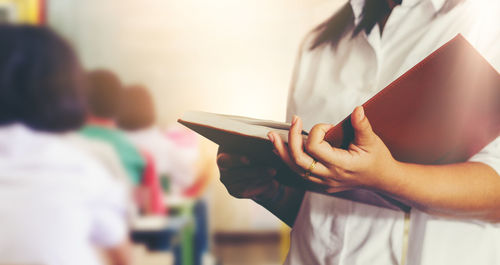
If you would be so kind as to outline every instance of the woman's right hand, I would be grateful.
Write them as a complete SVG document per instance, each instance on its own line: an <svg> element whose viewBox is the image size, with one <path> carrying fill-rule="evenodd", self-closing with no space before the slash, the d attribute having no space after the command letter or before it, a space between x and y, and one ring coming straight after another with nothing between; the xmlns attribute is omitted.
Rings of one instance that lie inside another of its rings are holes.
<svg viewBox="0 0 500 265"><path fill-rule="evenodd" d="M272 199L279 189L279 184L274 178L278 172L274 168L257 163L246 156L234 153L224 151L223 148L219 148L217 158L217 162L220 173L220 179L230 194L237 198L247 198L259 201L267 201Z"/></svg>

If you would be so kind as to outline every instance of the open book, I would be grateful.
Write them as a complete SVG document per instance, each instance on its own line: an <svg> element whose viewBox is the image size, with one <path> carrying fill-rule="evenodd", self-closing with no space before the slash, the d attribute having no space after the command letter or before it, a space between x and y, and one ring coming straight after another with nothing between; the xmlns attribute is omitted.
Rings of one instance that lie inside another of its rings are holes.
<svg viewBox="0 0 500 265"><path fill-rule="evenodd" d="M463 162L475 154L500 135L500 74L459 34L419 63L362 105L375 133L381 138L398 161L425 164L443 164ZM286 142L289 125L285 123L232 116L199 112L188 112L178 121L226 149L245 154L277 166L281 162L272 151L272 144L267 138L267 134L270 130L277 131ZM332 195L383 207L407 209L404 205L382 195L376 198L365 192L357 190L336 193ZM347 148L354 135L349 116L326 133L325 139L333 146L339 148ZM278 180L285 184L303 187L312 190L316 190L285 166L278 169Z"/></svg>
<svg viewBox="0 0 500 265"><path fill-rule="evenodd" d="M298 187L312 191L324 193L322 188L313 183L306 181L294 172L272 152L273 146L266 135L270 131L274 131L283 139L285 143L288 143L288 131L291 124L281 122L256 119L245 117L220 114L196 111L187 111L179 121L182 124L224 148L225 150L247 155L254 161L260 162L276 168L278 173L276 179L283 184ZM378 206L396 210L409 210L409 207L391 198L381 194L370 193L363 190L348 190L330 195ZM303 131L303 137L307 138L307 132Z"/></svg>
<svg viewBox="0 0 500 265"><path fill-rule="evenodd" d="M221 130L243 135L247 137L255 138L264 140L268 140L267 133L270 131L274 131L288 144L288 132L291 126L289 123L267 120L256 119L247 117L221 114L211 113L199 111L189 111L183 114L183 118L178 121L190 128L193 127L193 123L203 125ZM227 139L221 139L222 143L227 144ZM306 138L307 132L303 131L302 133ZM216 141L216 139L212 139L211 140ZM240 143L239 141L234 144Z"/></svg>

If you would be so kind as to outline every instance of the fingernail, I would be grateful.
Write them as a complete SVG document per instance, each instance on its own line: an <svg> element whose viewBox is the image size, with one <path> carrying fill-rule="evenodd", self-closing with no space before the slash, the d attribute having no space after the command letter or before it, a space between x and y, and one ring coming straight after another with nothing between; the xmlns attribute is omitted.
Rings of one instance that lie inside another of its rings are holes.
<svg viewBox="0 0 500 265"><path fill-rule="evenodd" d="M271 168L267 170L267 174L269 177L273 177L275 176L277 172L276 170L277 169Z"/></svg>
<svg viewBox="0 0 500 265"><path fill-rule="evenodd" d="M294 115L293 116L292 121L292 125L295 125L296 121L297 123L298 117L299 116Z"/></svg>
<svg viewBox="0 0 500 265"><path fill-rule="evenodd" d="M358 116L360 121L361 120L364 118L364 109L361 105L360 108L360 110Z"/></svg>
<svg viewBox="0 0 500 265"><path fill-rule="evenodd" d="M248 165L250 164L250 160L245 156L242 156L240 159L240 160L243 164Z"/></svg>
<svg viewBox="0 0 500 265"><path fill-rule="evenodd" d="M269 140L273 143L275 142L275 140L274 136L270 131L267 136L268 136Z"/></svg>

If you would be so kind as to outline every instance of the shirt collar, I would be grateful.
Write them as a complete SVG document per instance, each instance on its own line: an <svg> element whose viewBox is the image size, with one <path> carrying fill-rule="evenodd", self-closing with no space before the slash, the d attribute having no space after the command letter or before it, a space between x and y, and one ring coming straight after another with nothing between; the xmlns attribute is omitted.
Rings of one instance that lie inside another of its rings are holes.
<svg viewBox="0 0 500 265"><path fill-rule="evenodd" d="M350 0L350 4L353 11L355 21L354 22L356 26L359 22L360 22L363 8L365 1L366 0Z"/></svg>
<svg viewBox="0 0 500 265"><path fill-rule="evenodd" d="M402 0L402 6L406 6L409 7L413 6L422 1L427 1L431 2L436 12L440 10L443 7L447 0ZM361 18L362 13L364 4L366 0L350 0L350 4L353 11L356 26L358 24Z"/></svg>
<svg viewBox="0 0 500 265"><path fill-rule="evenodd" d="M444 5L447 1L448 0L431 0L431 2L433 5L436 11L437 11L441 10Z"/></svg>

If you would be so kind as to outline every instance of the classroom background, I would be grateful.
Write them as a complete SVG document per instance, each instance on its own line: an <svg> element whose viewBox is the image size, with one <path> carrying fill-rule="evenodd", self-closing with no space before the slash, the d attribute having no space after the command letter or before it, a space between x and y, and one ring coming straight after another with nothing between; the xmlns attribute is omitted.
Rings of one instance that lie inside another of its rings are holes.
<svg viewBox="0 0 500 265"><path fill-rule="evenodd" d="M163 191L161 200L167 210L165 214L146 213L132 222L131 233L134 240L134 258L137 264L280 264L286 255L289 229L271 214L252 201L236 199L230 196L219 180L215 160L217 146L191 133L175 122L187 110L198 110L282 121L285 116L287 93L299 44L307 32L334 13L345 1L341 0L133 0L0 0L0 22L46 25L64 37L75 49L86 70L105 69L114 73L124 85L139 84L147 89L152 96L156 115L155 124L173 144L179 159L189 159L196 161L191 164L195 181L181 190L173 188L176 184L160 179L168 177L159 176Z"/></svg>

